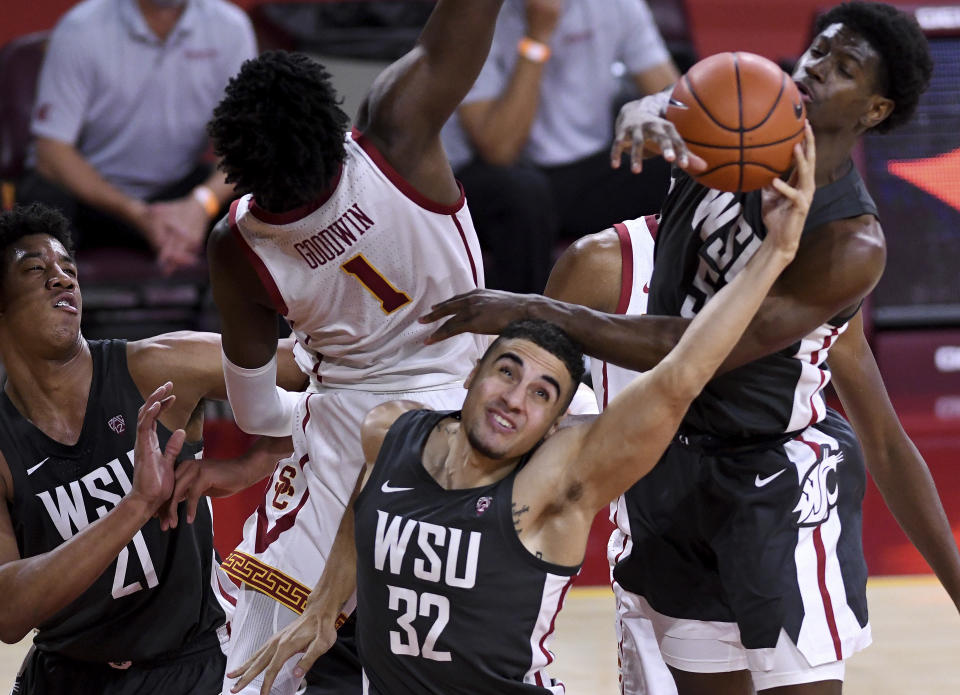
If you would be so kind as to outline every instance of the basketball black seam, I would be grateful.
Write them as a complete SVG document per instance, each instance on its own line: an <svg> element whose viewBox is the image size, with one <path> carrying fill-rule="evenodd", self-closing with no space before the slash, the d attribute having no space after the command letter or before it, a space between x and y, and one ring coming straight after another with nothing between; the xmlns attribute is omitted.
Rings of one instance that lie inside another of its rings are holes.
<svg viewBox="0 0 960 695"><path fill-rule="evenodd" d="M802 127L794 133L779 140L769 142L755 145L745 145L742 147L735 145L718 145L685 139L685 142L689 145L693 145L706 148L717 149L726 149L733 150L737 149L750 150L763 147L773 146L790 140L796 137L800 133L804 131Z"/></svg>
<svg viewBox="0 0 960 695"><path fill-rule="evenodd" d="M777 107L784 91L784 84L786 76L785 74L781 75L780 88L778 94L766 116L756 125L746 130L750 131L760 127L770 118Z"/></svg>
<svg viewBox="0 0 960 695"><path fill-rule="evenodd" d="M739 115L738 130L740 145L740 159L739 171L738 190L742 190L744 173L742 164L743 156L744 130L743 129L743 104L742 87L740 77L738 57L738 52L733 52L733 58L737 89L738 107Z"/></svg>
<svg viewBox="0 0 960 695"><path fill-rule="evenodd" d="M734 130L722 123L710 113L706 106L700 99L698 95L692 86L688 76L684 75L683 79L688 91L694 98L706 116L715 124L719 127L725 130Z"/></svg>
<svg viewBox="0 0 960 695"><path fill-rule="evenodd" d="M778 175L782 175L784 172L779 171L762 162L748 160L746 161L739 161L726 163L705 171L696 173L696 177L699 179L727 167L734 166L749 165L759 167L767 170Z"/></svg>

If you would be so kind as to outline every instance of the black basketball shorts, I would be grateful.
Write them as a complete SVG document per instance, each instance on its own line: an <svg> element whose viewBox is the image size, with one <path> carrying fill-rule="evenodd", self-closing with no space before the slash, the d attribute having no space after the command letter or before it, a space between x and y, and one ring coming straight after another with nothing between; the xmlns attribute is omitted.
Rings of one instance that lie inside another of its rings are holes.
<svg viewBox="0 0 960 695"><path fill-rule="evenodd" d="M870 642L865 595L867 572L862 548L861 533L865 472L862 452L848 423L831 410L825 420L798 433L761 445L719 450L693 438L677 438L654 469L626 493L633 550L615 566L614 578L627 590L643 596L657 614L715 625L736 624L743 648L767 651L775 646L782 628L813 666L844 659Z"/></svg>
<svg viewBox="0 0 960 695"><path fill-rule="evenodd" d="M32 649L25 661L12 691L13 695L148 695L219 695L222 689L226 658L215 633L206 635L169 658L162 658L148 663L117 664L120 668L111 665L74 660L58 654Z"/></svg>

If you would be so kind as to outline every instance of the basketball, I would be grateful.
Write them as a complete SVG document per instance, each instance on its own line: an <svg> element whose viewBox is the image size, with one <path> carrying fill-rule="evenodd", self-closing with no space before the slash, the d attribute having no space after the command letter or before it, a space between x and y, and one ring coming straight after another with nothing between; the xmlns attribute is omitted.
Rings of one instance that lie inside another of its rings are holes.
<svg viewBox="0 0 960 695"><path fill-rule="evenodd" d="M672 93L666 115L692 152L707 161L707 169L693 177L708 187L733 192L745 192L761 188L790 169L793 157L793 146L804 138L805 109L797 88L790 77L775 63L758 55L744 52L727 52L711 56L696 63L677 83Z"/></svg>

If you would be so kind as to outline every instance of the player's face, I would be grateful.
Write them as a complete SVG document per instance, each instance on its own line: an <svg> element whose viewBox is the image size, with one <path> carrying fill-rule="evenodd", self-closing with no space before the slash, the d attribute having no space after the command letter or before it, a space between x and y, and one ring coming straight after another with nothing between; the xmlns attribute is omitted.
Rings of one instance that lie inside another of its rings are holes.
<svg viewBox="0 0 960 695"><path fill-rule="evenodd" d="M4 325L24 341L34 340L44 344L74 344L79 336L82 303L75 262L60 242L49 235L36 234L23 237L8 248L4 261L5 265L0 312Z"/></svg>
<svg viewBox="0 0 960 695"><path fill-rule="evenodd" d="M817 135L836 131L859 133L874 126L889 114L893 102L879 94L882 59L863 37L839 22L827 27L817 36L798 62L793 75L806 105L807 115Z"/></svg>
<svg viewBox="0 0 960 695"><path fill-rule="evenodd" d="M573 385L572 380L563 362L551 353L531 342L521 339L503 340L495 346L493 353L488 354L468 383L469 390L464 403L462 421L469 440L474 449L487 458L501 460L520 457L532 449L547 433L561 414Z"/></svg>

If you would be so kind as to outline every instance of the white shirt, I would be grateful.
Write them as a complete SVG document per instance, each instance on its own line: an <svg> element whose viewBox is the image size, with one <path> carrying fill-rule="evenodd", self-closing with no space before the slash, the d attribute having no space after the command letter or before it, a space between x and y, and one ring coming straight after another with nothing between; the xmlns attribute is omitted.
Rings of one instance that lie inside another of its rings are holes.
<svg viewBox="0 0 960 695"><path fill-rule="evenodd" d="M611 70L615 62L622 62L630 74L637 74L668 61L670 57L645 0L566 0L563 14L550 42L552 54L544 69L539 107L521 158L540 166L567 164L596 153L610 146L613 133L613 103L620 87ZM517 44L527 31L523 0L507 0L499 16L490 53L478 78L463 104L495 99L505 91L518 58ZM442 132L444 144L454 170L470 161L473 150L455 114Z"/></svg>
<svg viewBox="0 0 960 695"><path fill-rule="evenodd" d="M53 30L41 74L30 133L73 145L105 179L129 195L144 198L191 173L205 151L208 143L205 127L229 80L239 69L242 62L256 55L255 39L249 19L239 7L224 0L189 0L181 17L165 41L160 41L148 26L135 0L86 0L69 10Z"/></svg>

